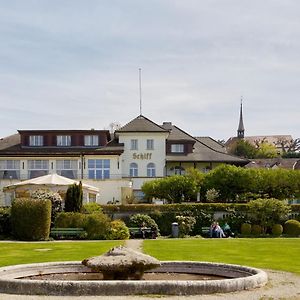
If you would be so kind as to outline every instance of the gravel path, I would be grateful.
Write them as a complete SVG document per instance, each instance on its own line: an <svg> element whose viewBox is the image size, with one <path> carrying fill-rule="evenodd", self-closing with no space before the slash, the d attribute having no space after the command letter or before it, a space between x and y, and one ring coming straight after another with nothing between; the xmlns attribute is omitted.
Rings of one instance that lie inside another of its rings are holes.
<svg viewBox="0 0 300 300"><path fill-rule="evenodd" d="M60 299L69 300L69 299L76 300L102 300L106 299L117 300L146 300L155 299L178 300L197 300L201 298L201 300L268 300L274 299L281 300L285 299L292 300L300 300L300 276L292 273L269 270L264 270L268 273L269 279L268 284L264 287L256 289L231 293L210 295L180 296L162 296L160 295L156 296L152 295L138 296L83 296L79 297L45 296L32 296L16 295L0 294L0 300L56 300ZM142 244L143 240L126 240L126 246L138 251L142 251Z"/></svg>

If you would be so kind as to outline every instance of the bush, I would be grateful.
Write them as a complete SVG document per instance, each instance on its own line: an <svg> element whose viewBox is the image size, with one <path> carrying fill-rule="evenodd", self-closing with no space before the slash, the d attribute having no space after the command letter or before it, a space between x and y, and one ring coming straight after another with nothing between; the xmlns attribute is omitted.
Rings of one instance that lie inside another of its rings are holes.
<svg viewBox="0 0 300 300"><path fill-rule="evenodd" d="M122 240L129 239L130 235L129 229L126 225L122 220L115 220L110 223L110 230L107 238L111 240Z"/></svg>
<svg viewBox="0 0 300 300"><path fill-rule="evenodd" d="M110 230L110 219L105 214L101 213L92 213L94 214L89 214L85 215L85 221L83 227L87 233L87 238L90 239L98 239L102 240L107 238L109 234Z"/></svg>
<svg viewBox="0 0 300 300"><path fill-rule="evenodd" d="M0 235L3 236L10 236L11 234L11 209L9 208L0 208Z"/></svg>
<svg viewBox="0 0 300 300"><path fill-rule="evenodd" d="M51 218L51 201L49 200L41 201L28 198L20 198L14 200L12 204L11 213L11 218L12 224L13 234L17 239L26 240L46 240L49 238Z"/></svg>
<svg viewBox="0 0 300 300"><path fill-rule="evenodd" d="M256 236L260 235L261 233L262 235L262 227L259 225L255 225L257 224L251 226L251 234L255 235Z"/></svg>
<svg viewBox="0 0 300 300"><path fill-rule="evenodd" d="M241 226L241 234L244 235L250 235L251 233L251 224L247 223L243 223Z"/></svg>
<svg viewBox="0 0 300 300"><path fill-rule="evenodd" d="M286 219L290 211L290 206L282 201L275 199L258 199L250 201L249 206L249 211L253 217L253 221L260 225L263 229L263 233L266 233L267 229L272 227L275 224Z"/></svg>
<svg viewBox="0 0 300 300"><path fill-rule="evenodd" d="M194 226L196 222L196 220L194 217L190 216L176 216L176 221L178 222L179 230L179 236L182 237L186 236L187 235L192 231Z"/></svg>
<svg viewBox="0 0 300 300"><path fill-rule="evenodd" d="M54 225L55 219L58 213L62 211L62 199L60 195L56 192L49 191L39 189L41 190L37 190L31 193L31 197L32 199L43 200L50 200L51 202L51 225Z"/></svg>
<svg viewBox="0 0 300 300"><path fill-rule="evenodd" d="M292 219L285 222L284 227L284 233L290 236L299 236L300 234L300 222Z"/></svg>
<svg viewBox="0 0 300 300"><path fill-rule="evenodd" d="M154 220L149 216L144 214L137 214L130 217L129 224L130 227L142 227L142 226L151 228L157 231L158 233L158 226Z"/></svg>
<svg viewBox="0 0 300 300"><path fill-rule="evenodd" d="M100 204L93 202L88 203L84 204L81 211L83 212L81 213L87 213L85 214L100 212L100 213L102 212L102 208Z"/></svg>
<svg viewBox="0 0 300 300"><path fill-rule="evenodd" d="M272 228L272 234L275 236L280 236L283 232L283 226L280 224L274 224Z"/></svg>
<svg viewBox="0 0 300 300"><path fill-rule="evenodd" d="M207 202L216 202L216 201L219 197L219 193L216 189L212 188L213 189L208 189L206 192L206 198Z"/></svg>
<svg viewBox="0 0 300 300"><path fill-rule="evenodd" d="M159 229L159 231L162 236L167 236L171 235L172 228L172 224L175 220L176 214L175 212L161 212L157 210L149 215L154 220L157 225Z"/></svg>
<svg viewBox="0 0 300 300"><path fill-rule="evenodd" d="M84 227L85 219L85 215L81 213L77 212L62 212L58 214L55 221L55 227L60 228L82 228Z"/></svg>

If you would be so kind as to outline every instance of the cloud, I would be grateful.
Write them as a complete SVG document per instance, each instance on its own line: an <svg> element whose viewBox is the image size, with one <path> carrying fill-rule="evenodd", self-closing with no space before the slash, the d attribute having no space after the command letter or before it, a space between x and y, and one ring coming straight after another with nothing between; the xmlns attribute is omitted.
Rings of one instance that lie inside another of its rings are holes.
<svg viewBox="0 0 300 300"><path fill-rule="evenodd" d="M299 136L299 84L300 22L299 18L300 2L289 0L240 2L236 0L219 1L173 0L153 0L148 2L135 0L91 1L73 0L60 1L56 0L46 1L29 0L24 2L13 1L0 1L0 57L1 121L0 136L8 135L13 131L30 126L43 129L52 128L103 128L113 121L118 121L124 124L139 114L138 68L142 66L143 113L158 123L169 120L195 135L209 135L223 140L236 133L240 97L244 97L246 134L292 134L295 138Z"/></svg>

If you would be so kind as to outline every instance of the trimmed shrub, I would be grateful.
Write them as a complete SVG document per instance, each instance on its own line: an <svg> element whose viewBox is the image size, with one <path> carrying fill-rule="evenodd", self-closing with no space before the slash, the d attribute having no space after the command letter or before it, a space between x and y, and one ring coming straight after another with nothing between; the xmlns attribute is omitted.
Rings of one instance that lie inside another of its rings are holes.
<svg viewBox="0 0 300 300"><path fill-rule="evenodd" d="M65 209L64 207L65 212L80 212L82 207L83 196L82 185L81 180L79 184L77 184L75 183L69 187L66 193L65 198Z"/></svg>
<svg viewBox="0 0 300 300"><path fill-rule="evenodd" d="M247 223L243 223L241 226L241 234L244 235L250 235L251 233L251 224Z"/></svg>
<svg viewBox="0 0 300 300"><path fill-rule="evenodd" d="M0 235L3 236L7 236L11 235L11 210L12 209L4 207L6 208L0 208Z"/></svg>
<svg viewBox="0 0 300 300"><path fill-rule="evenodd" d="M137 214L132 216L131 216L129 220L129 226L132 227L141 227L143 226L155 229L158 233L158 226L154 220L148 215L142 214Z"/></svg>
<svg viewBox="0 0 300 300"><path fill-rule="evenodd" d="M262 227L259 225L255 225L257 224L251 226L251 234L255 235L256 236L260 235L261 233L262 235Z"/></svg>
<svg viewBox="0 0 300 300"><path fill-rule="evenodd" d="M62 212L58 214L55 221L55 227L60 228L82 228L84 227L85 219L85 215L81 213L75 212Z"/></svg>
<svg viewBox="0 0 300 300"><path fill-rule="evenodd" d="M284 223L284 233L291 236L299 236L300 234L300 222L292 219L293 220L289 220Z"/></svg>
<svg viewBox="0 0 300 300"><path fill-rule="evenodd" d="M105 214L101 213L92 213L94 214L89 214L85 215L85 220L83 228L84 228L87 233L87 238L90 239L96 239L103 240L107 238L110 231L110 219Z"/></svg>
<svg viewBox="0 0 300 300"><path fill-rule="evenodd" d="M24 240L46 240L49 238L51 218L51 201L49 200L41 201L28 198L20 198L14 200L12 204L11 213L11 218L12 224L13 234L17 239Z"/></svg>
<svg viewBox="0 0 300 300"><path fill-rule="evenodd" d="M122 240L129 239L130 235L129 229L126 225L122 220L115 220L110 223L110 230L107 239L114 240Z"/></svg>
<svg viewBox="0 0 300 300"><path fill-rule="evenodd" d="M283 232L283 226L280 224L274 224L272 228L272 234L275 236L280 236Z"/></svg>
<svg viewBox="0 0 300 300"><path fill-rule="evenodd" d="M87 203L83 205L81 212L84 213L88 214L93 213L103 213L102 208L100 204L93 202L89 202L91 203Z"/></svg>

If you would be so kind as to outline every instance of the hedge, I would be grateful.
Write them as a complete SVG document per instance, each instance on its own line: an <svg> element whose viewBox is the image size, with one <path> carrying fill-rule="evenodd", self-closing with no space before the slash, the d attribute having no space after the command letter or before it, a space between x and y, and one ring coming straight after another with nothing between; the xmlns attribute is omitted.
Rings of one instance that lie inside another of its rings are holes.
<svg viewBox="0 0 300 300"><path fill-rule="evenodd" d="M11 219L13 234L17 239L24 240L46 240L49 238L51 219L51 200L38 200L27 198L20 198L14 200L12 204L11 213Z"/></svg>
<svg viewBox="0 0 300 300"><path fill-rule="evenodd" d="M150 204L111 205L102 205L103 212L109 215L113 218L115 217L125 219L134 214L146 214L153 218L158 225L161 235L166 236L171 234L172 223L176 221L176 215L190 215L196 218L196 223L193 230L192 235L201 234L201 227L210 226L214 218L214 212L224 212L225 214L224 218L218 222L222 224L226 222L230 225L232 231L236 233L240 232L241 224L243 223L251 221L251 219L248 215L249 209L249 203L184 203L182 204L166 204L162 205ZM293 214L298 213L297 209L300 208L300 205L291 205Z"/></svg>

